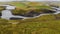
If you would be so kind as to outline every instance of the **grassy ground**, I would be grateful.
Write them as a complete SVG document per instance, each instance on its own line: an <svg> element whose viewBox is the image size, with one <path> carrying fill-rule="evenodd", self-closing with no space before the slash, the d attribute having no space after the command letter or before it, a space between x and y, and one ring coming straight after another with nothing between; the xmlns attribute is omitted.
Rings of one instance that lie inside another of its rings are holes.
<svg viewBox="0 0 60 34"><path fill-rule="evenodd" d="M18 2L13 2L9 4L14 5L18 8L28 8L26 7L31 6L32 9L33 7L36 8L42 8L40 7L51 8L47 6L46 7L43 3L33 2L28 2L24 3Z"/></svg>
<svg viewBox="0 0 60 34"><path fill-rule="evenodd" d="M0 34L60 34L60 19L56 19L54 15L45 15L47 16L42 16L38 18L32 19L20 20L11 20L7 21L9 20L0 19Z"/></svg>
<svg viewBox="0 0 60 34"><path fill-rule="evenodd" d="M10 20L0 19L0 34L60 34L60 13L59 15L54 15L50 14L52 15L47 15L36 18L32 19L20 20ZM13 5L19 6L20 9L20 6L24 7L22 5L24 4L19 5L21 4L15 4ZM43 9L45 7L46 9L46 6L42 6ZM57 18L55 17L57 16ZM39 7L38 6L38 8L39 8ZM41 7L40 6L40 8L41 8ZM58 17L59 17L59 18L58 19Z"/></svg>
<svg viewBox="0 0 60 34"><path fill-rule="evenodd" d="M52 9L51 8L50 6L46 6L45 4L38 3L34 3L30 2L26 3L16 2L14 2L9 4L16 6L16 8L13 12L12 10L12 13L15 14L27 13L27 12L32 10L32 9L36 10L34 9L38 9L38 13L40 10L41 9L46 9L44 8L48 9Z"/></svg>

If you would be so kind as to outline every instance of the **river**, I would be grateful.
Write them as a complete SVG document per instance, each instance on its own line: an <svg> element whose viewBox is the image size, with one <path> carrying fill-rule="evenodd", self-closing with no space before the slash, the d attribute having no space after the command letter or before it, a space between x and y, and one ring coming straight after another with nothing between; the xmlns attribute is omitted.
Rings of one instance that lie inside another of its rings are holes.
<svg viewBox="0 0 60 34"><path fill-rule="evenodd" d="M7 6L8 7L10 7L8 8L7 9L2 11L2 15L1 18L9 20L11 17L21 18L26 19L35 18L39 17L43 15L50 15L48 14L39 14L38 16L30 17L18 16L14 16L11 11L11 10L8 9L11 8L9 9L13 8L13 7L9 6L11 7ZM60 11L56 10L56 13L52 13L55 14L59 14L60 12ZM15 6L14 8L15 9Z"/></svg>

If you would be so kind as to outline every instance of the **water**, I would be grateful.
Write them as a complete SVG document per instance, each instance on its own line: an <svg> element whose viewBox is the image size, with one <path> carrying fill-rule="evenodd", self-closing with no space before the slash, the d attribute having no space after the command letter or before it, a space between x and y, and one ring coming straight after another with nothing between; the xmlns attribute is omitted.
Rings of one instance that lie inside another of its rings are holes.
<svg viewBox="0 0 60 34"><path fill-rule="evenodd" d="M60 12L60 8L55 8L52 10L57 11L53 14L59 14Z"/></svg>
<svg viewBox="0 0 60 34"><path fill-rule="evenodd" d="M3 9L1 18L8 19L13 16L10 10L4 10Z"/></svg>
<svg viewBox="0 0 60 34"><path fill-rule="evenodd" d="M5 19L9 19L8 20L12 17L19 18L26 18L28 17L18 16L14 16L11 12L10 10L4 10L3 9L1 18Z"/></svg>

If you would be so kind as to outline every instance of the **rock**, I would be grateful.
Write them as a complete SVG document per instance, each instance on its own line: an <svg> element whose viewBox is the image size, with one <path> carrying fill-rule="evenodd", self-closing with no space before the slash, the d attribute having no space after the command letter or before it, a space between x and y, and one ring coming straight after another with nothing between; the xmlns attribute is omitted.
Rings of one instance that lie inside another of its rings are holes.
<svg viewBox="0 0 60 34"><path fill-rule="evenodd" d="M42 9L42 11L41 9L42 13L54 13L57 12L52 10L46 9Z"/></svg>
<svg viewBox="0 0 60 34"><path fill-rule="evenodd" d="M21 18L11 17L10 20L22 20L24 18Z"/></svg>
<svg viewBox="0 0 60 34"><path fill-rule="evenodd" d="M25 13L25 17L32 17L40 15L40 13L38 12L36 12L33 10L31 11L26 14Z"/></svg>

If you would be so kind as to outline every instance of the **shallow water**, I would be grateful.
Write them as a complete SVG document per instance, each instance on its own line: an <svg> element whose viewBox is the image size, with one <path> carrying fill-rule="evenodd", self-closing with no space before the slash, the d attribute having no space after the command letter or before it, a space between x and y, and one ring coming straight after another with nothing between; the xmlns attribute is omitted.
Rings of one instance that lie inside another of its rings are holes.
<svg viewBox="0 0 60 34"><path fill-rule="evenodd" d="M11 17L20 18L26 18L28 17L18 16L14 16L11 12L11 10L4 10L3 9L1 18L8 19L8 21Z"/></svg>
<svg viewBox="0 0 60 34"><path fill-rule="evenodd" d="M3 9L1 18L8 19L13 16L10 10L4 10Z"/></svg>

